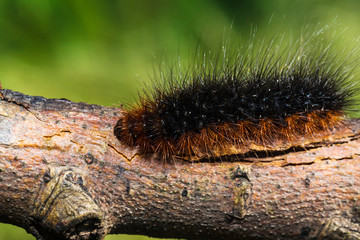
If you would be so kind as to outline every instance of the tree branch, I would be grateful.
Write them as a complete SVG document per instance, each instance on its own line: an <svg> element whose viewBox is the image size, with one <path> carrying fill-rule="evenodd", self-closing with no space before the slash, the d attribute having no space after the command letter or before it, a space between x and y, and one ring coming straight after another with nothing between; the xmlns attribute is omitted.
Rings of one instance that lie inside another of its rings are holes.
<svg viewBox="0 0 360 240"><path fill-rule="evenodd" d="M323 133L308 139L299 139L299 143L287 149L281 147L266 151L254 151L247 156L237 156L237 161L215 161L162 163L154 158L136 155L136 150L123 147L113 134L113 129L121 113L121 109L72 102L67 100L28 96L5 89L1 90L0 117L0 221L13 224L22 227L39 239L103 239L107 233L141 234L150 236L201 239L359 239L360 235L360 120L349 120L340 128L330 133Z"/></svg>

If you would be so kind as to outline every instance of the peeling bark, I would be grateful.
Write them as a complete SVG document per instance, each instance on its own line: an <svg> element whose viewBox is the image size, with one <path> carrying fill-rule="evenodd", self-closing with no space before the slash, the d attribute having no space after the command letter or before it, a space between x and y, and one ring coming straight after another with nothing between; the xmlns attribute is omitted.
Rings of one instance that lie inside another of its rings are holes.
<svg viewBox="0 0 360 240"><path fill-rule="evenodd" d="M28 96L5 89L1 90L0 115L0 221L13 224L24 228L38 239L103 239L105 235L118 233L139 234L160 237L172 237L197 239L360 239L360 120L348 120L341 128L315 136L310 139L299 139L299 143L287 149L280 148L276 151L255 151L247 156L236 156L237 161L222 159L214 161L162 163L154 157L136 155L136 149L124 148L113 135L113 129L121 113L121 109L72 102L67 100Z"/></svg>

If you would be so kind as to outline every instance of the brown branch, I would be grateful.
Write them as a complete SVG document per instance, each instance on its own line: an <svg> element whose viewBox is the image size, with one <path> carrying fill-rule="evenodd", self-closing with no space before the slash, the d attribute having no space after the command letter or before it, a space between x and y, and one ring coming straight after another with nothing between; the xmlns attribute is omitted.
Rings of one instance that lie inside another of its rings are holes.
<svg viewBox="0 0 360 240"><path fill-rule="evenodd" d="M239 161L206 161L195 163L179 161L173 164L164 164L156 160L136 155L136 150L124 148L113 135L113 128L121 113L120 109L77 103L66 100L28 96L8 90L1 90L0 117L0 220L23 227L39 239L102 239L108 233L142 234L151 236L201 239L360 239L360 120L350 120L330 135L316 136L310 141L303 141L303 146L294 146L288 150L261 152L253 152L254 157L239 156Z"/></svg>

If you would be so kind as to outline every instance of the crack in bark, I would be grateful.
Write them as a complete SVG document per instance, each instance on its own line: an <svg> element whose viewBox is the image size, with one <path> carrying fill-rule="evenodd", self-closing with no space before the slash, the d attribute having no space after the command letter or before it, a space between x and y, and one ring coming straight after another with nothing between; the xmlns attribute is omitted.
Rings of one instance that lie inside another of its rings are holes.
<svg viewBox="0 0 360 240"><path fill-rule="evenodd" d="M129 159L126 155L119 151L112 145L108 143L106 144L118 154L124 158L127 162L131 162L136 156L139 156L139 154L135 154L130 158Z"/></svg>

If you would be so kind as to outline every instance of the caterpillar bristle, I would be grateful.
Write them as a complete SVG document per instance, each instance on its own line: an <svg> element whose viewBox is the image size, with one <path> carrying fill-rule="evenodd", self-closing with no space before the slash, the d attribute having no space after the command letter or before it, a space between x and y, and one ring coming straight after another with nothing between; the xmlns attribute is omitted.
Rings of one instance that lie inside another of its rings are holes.
<svg viewBox="0 0 360 240"><path fill-rule="evenodd" d="M158 84L150 91L141 96L139 103L124 111L114 129L114 133L120 142L130 147L137 147L141 154L156 154L166 161L175 157L193 161L203 158L217 158L246 152L257 147L266 149L271 147L275 141L286 142L291 148L291 142L302 136L313 137L320 132L329 131L341 125L348 110L353 106L356 89L349 80L351 71L356 67L351 65L347 57L342 57L335 53L332 44L323 44L322 39L311 38L304 43L298 42L286 50L282 50L283 45L271 43L256 50L251 47L237 49L230 55L226 49L211 55L201 54L194 65L177 75L171 69L165 83Z"/></svg>

